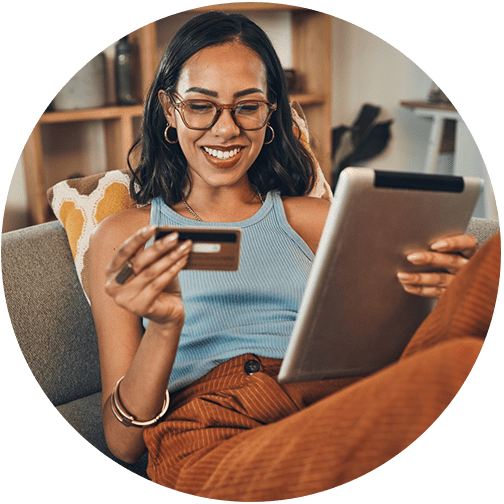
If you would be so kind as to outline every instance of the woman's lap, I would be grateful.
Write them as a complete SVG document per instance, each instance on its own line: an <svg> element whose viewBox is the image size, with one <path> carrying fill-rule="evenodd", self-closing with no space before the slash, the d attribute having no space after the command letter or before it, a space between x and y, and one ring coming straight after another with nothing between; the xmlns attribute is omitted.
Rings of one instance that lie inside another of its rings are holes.
<svg viewBox="0 0 504 504"><path fill-rule="evenodd" d="M492 313L497 287L500 262L500 241L494 240L464 274L459 274L449 296L441 299L436 309L419 330L398 362L367 378L333 380L300 384L279 385L275 378L281 361L253 356L242 356L224 364L175 397L166 420L146 431L144 436L150 455L148 474L156 482L187 493L224 500L271 500L298 497L331 488L361 476L389 460L418 438L436 419L453 399L469 373L480 351ZM251 375L244 372L244 363L251 359L261 362L261 370ZM465 299L473 297L472 304L464 306L457 298L462 294Z"/></svg>
<svg viewBox="0 0 504 504"><path fill-rule="evenodd" d="M442 344L401 361L368 378L364 378L300 410L286 392L271 377L259 372L243 381L240 386L204 394L190 400L170 413L166 421L147 431L145 437L150 454L149 475L153 481L184 492L211 498L230 500L271 500L297 497L328 489L356 478L379 466L403 450L429 427L452 400L469 373L482 345L482 340L469 337Z"/></svg>

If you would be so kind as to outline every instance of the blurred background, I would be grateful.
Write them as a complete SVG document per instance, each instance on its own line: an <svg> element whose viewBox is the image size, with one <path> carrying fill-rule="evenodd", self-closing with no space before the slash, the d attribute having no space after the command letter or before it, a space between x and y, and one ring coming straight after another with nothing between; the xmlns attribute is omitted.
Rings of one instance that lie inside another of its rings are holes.
<svg viewBox="0 0 504 504"><path fill-rule="evenodd" d="M334 187L341 169L347 166L368 166L376 169L475 176L485 179L485 189L475 211L475 216L496 219L497 213L494 195L484 162L468 128L449 99L430 77L402 53L376 36L344 20L314 11L278 4L251 2L217 7L222 10L243 12L257 22L269 35L279 55L290 85L291 97L300 103L307 118L313 148L327 179ZM139 133L143 98L165 47L179 27L191 17L212 7L205 7L163 18L126 35L94 58L58 93L36 125L17 164L8 195L3 224L4 232L54 219L46 200L46 190L61 180L126 167L126 153Z"/></svg>

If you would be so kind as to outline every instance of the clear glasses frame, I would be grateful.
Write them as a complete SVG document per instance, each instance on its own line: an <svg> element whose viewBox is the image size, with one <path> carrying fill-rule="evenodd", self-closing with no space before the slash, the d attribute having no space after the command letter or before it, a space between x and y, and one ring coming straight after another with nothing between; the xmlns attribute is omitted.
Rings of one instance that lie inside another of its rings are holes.
<svg viewBox="0 0 504 504"><path fill-rule="evenodd" d="M277 109L276 105L263 100L244 100L234 104L227 104L219 105L209 100L188 100L176 102L171 92L167 92L171 102L174 107L179 113L182 120L187 128L195 130L206 130L212 128L218 120L221 114L224 109L229 109L234 122L240 128L247 131L259 130L265 126L269 120L272 114ZM268 112L264 121L258 126L252 128L242 126L236 116L236 110L239 108L251 103L264 103L268 108ZM195 103L201 104L204 103L209 103L214 109L214 116L210 124L204 127L196 127L189 125L185 118L184 111L186 106Z"/></svg>

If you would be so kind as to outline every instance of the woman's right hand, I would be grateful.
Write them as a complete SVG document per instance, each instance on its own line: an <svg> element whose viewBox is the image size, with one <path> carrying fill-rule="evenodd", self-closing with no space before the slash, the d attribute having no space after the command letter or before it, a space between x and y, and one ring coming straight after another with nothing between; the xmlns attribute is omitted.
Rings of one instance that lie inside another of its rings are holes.
<svg viewBox="0 0 504 504"><path fill-rule="evenodd" d="M156 417L162 409L184 321L184 308L177 274L185 265L190 248L190 242L180 244L175 234L156 241L150 247L144 248L155 232L155 226L148 226L150 219L150 207L141 207L120 211L102 220L91 237L89 251L89 294L98 341L102 389L102 418L107 445L113 454L120 459L130 463L136 460L145 450L142 429L127 427L117 420L110 405L110 397L118 381L122 377L119 394L123 408L138 420L148 420ZM122 283L116 281L117 275L127 263L131 261L135 274ZM142 317L147 317L151 321L144 330Z"/></svg>
<svg viewBox="0 0 504 504"><path fill-rule="evenodd" d="M151 246L145 248L146 243L151 239L155 232L155 226L148 226L137 231L119 247L106 268L107 281L105 287L106 292L111 296L118 305L139 317L144 317L159 325L183 325L184 319L184 309L178 276L179 272L186 264L192 243L188 241L179 244L178 233L174 232L154 242ZM134 274L123 283L118 283L118 275L128 263L132 266Z"/></svg>

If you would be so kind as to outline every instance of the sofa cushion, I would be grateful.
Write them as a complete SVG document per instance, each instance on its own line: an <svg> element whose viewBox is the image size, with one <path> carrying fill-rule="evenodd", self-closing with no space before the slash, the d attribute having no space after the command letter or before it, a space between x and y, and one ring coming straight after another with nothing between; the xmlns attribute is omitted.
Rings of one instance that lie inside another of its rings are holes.
<svg viewBox="0 0 504 504"><path fill-rule="evenodd" d="M7 306L14 331L23 354L31 370L41 387L54 405L65 403L101 390L97 339L91 310L84 296L76 274L65 231L57 221L2 234L2 272Z"/></svg>
<svg viewBox="0 0 504 504"><path fill-rule="evenodd" d="M59 183L49 189L47 194L49 203L54 213L67 231L69 243L75 263L77 274L85 294L89 302L88 253L90 236L97 225L107 216L122 210L135 207L135 203L130 196L129 187L132 176L128 170L115 170L85 177L66 180ZM316 163L317 170L315 182L313 189L309 195L313 197L322 197L330 200L332 196L331 190L309 146L309 138L305 119L300 106L295 102L291 102L291 108L294 120L295 130L300 136L301 141L308 149Z"/></svg>
<svg viewBox="0 0 504 504"><path fill-rule="evenodd" d="M476 238L478 242L478 246L480 246L492 236L500 231L500 226L498 221L494 220L479 218L472 218L469 224L467 229L467 233L472 235Z"/></svg>

